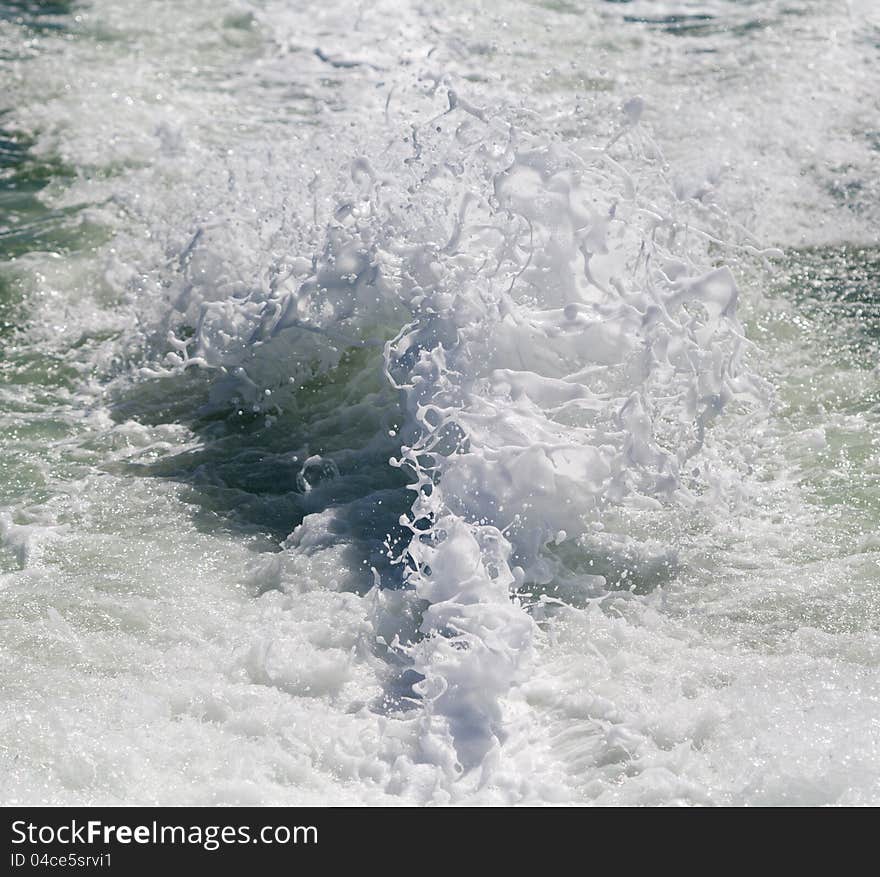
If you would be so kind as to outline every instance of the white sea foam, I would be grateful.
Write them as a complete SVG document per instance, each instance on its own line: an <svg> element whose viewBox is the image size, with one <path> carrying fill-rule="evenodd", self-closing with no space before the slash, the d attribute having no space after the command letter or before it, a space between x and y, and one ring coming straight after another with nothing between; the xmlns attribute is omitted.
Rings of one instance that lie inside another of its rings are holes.
<svg viewBox="0 0 880 877"><path fill-rule="evenodd" d="M841 408L816 421L777 376L802 370L830 398L834 380L786 337L757 290L770 244L866 239L873 210L870 142L845 142L840 133L862 113L856 101L835 107L844 86L866 70L865 12L771 5L757 19L751 5L638 3L550 12L509 3L481 11L387 1L352 12L342 4L301 11L284 2L139 6L107 1L77 8L73 40L42 32L11 75L20 96L10 124L33 135L32 155L71 167L41 197L106 233L62 260L37 252L4 269L27 290L27 344L40 345L63 378L21 379L6 418L15 484L0 513L9 700L3 717L12 796L31 801L252 803L326 801L862 802L876 792L876 639L871 626L876 545L851 541L858 510L832 527L809 505L808 460L877 425ZM834 133L802 129L809 96L793 79L813 43L822 44L813 105ZM751 53L782 82L758 97L740 59ZM826 147L844 173L818 162L794 195L807 155ZM833 41L821 34L828 20L850 27ZM746 341L741 302L760 336ZM640 52L648 76L627 71ZM714 72L698 48L721 59ZM834 219L811 227L819 209Z"/></svg>

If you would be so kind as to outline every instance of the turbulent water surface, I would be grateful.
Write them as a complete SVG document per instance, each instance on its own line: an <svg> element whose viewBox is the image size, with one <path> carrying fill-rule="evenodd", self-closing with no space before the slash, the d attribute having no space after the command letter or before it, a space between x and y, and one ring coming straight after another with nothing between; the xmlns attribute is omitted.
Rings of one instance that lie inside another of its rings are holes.
<svg viewBox="0 0 880 877"><path fill-rule="evenodd" d="M859 804L880 801L880 233L880 7L872 0L527 0L443 1L150 0L4 1L0 3L0 766L4 803L310 804L314 803Z"/></svg>

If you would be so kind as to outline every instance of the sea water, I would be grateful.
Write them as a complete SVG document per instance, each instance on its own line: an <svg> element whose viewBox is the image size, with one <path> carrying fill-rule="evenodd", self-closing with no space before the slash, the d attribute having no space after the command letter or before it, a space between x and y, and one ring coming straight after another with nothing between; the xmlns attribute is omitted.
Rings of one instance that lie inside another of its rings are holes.
<svg viewBox="0 0 880 877"><path fill-rule="evenodd" d="M0 754L5 802L212 804L368 803L857 804L880 797L880 398L876 363L880 310L880 9L870 0L698 0L307 3L273 0L171 2L0 3Z"/></svg>

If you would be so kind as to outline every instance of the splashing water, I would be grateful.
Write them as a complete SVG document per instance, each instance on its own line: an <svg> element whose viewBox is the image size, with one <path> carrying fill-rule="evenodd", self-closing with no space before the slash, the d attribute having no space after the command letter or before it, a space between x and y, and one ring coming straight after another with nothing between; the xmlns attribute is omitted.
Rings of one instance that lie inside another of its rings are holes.
<svg viewBox="0 0 880 877"><path fill-rule="evenodd" d="M874 341L877 148L866 122L878 23L856 4L631 3L499 4L478 11L387 1L351 12L340 4L302 12L283 2L134 6L118 1L15 11L0 20L0 73L15 99L5 116L2 295L5 477L0 510L5 762L10 801L215 803L376 802L822 803L876 801L878 777L876 416ZM805 55L816 70L809 90L797 80ZM754 92L764 66L776 70L775 84ZM804 131L805 106L822 125Z"/></svg>

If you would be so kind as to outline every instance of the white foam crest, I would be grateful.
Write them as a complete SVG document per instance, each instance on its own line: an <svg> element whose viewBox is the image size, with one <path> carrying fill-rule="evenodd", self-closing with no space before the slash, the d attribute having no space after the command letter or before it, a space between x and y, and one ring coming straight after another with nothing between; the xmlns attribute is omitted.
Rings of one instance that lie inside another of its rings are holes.
<svg viewBox="0 0 880 877"><path fill-rule="evenodd" d="M537 628L510 595L527 584L547 585L561 570L545 546L585 537L606 507L629 501L654 506L696 499L680 473L703 444L707 424L733 400L755 401L761 390L741 365L744 343L736 315L737 287L730 269L711 264L728 231L723 212L706 210L711 192L697 200L671 186L659 151L638 123L644 104L637 97L625 103L612 143L562 142L508 121L519 114L477 106L442 73L434 84L447 105L438 115L424 113L370 157L355 152L350 166L315 175L273 187L271 177L309 140L207 163L191 185L210 196L185 236L165 217L164 267L146 287L137 271L130 290L149 329L173 348L145 376L202 367L217 371L213 402L261 412L285 405L287 390L335 367L348 349L384 346L387 377L403 394L406 417L399 434L406 443L394 464L413 471L417 496L407 522L414 534L406 553L409 584L426 604L419 643L405 648L424 680L418 687L427 711L424 743L452 773L489 762L503 737L501 700L527 668ZM322 241L314 240L316 219L329 213ZM147 217L159 207L142 201L136 208ZM184 216L191 195L173 209ZM732 254L754 248L730 244Z"/></svg>
<svg viewBox="0 0 880 877"><path fill-rule="evenodd" d="M164 252L164 266L145 286L141 270L126 281L149 334L167 338L171 350L142 374L176 373L197 365L216 371L213 404L263 411L286 405L286 391L334 368L351 348L384 346L387 377L403 394L406 417L399 434L406 443L395 463L415 472L417 497L408 523L414 534L406 556L410 585L429 605L421 627L424 640L410 649L427 712L426 739L446 740L451 773L483 763L502 737L501 700L528 665L536 628L510 594L527 584L548 584L561 570L544 547L588 535L604 508L628 501L654 506L696 498L680 473L703 444L707 424L733 400L755 401L762 389L741 365L744 343L736 315L737 287L730 269L711 264L729 231L723 212L706 210L711 192L696 200L671 186L659 151L638 123L644 104L637 98L625 103L611 144L563 143L510 122L518 114L479 107L440 75L446 110L406 126L404 136L386 139L384 151L325 174L333 183L297 175L284 186L270 185L274 171L307 142L207 163L190 186L205 193L199 216L184 236L167 218L167 193L163 193L165 241L152 241L152 252ZM141 199L136 209L148 219L160 206ZM186 194L171 210L185 217L191 196ZM315 221L328 214L322 241L315 240ZM754 248L730 244L731 254Z"/></svg>

